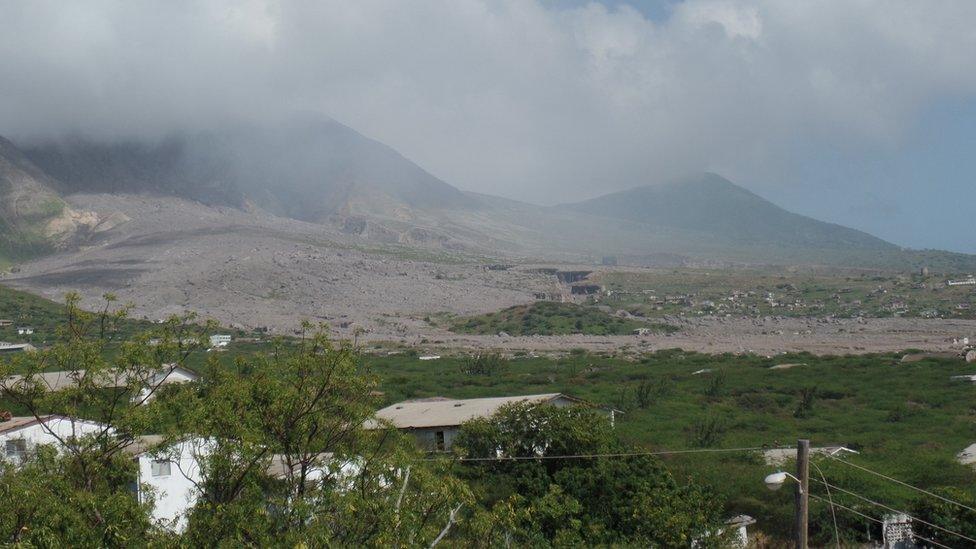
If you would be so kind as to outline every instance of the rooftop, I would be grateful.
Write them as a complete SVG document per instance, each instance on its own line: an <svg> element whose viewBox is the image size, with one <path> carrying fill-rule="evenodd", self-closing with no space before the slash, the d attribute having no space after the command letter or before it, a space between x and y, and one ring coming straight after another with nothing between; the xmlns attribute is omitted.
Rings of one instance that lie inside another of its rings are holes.
<svg viewBox="0 0 976 549"><path fill-rule="evenodd" d="M87 373L84 369L75 371L59 371L39 373L35 375L43 386L52 391L57 391L75 385L79 379ZM107 370L101 377L99 385L106 387L125 387L128 383L127 376L114 376L113 371ZM193 378L198 377L195 373L183 367L175 367L171 372L168 365L161 373L167 373L167 377L175 372L181 372ZM3 381L8 384L18 383L24 377L20 375L12 375Z"/></svg>
<svg viewBox="0 0 976 549"><path fill-rule="evenodd" d="M33 416L16 416L7 421L0 422L0 434L17 430L18 429L36 424L51 417L52 416L44 416L39 419Z"/></svg>
<svg viewBox="0 0 976 549"><path fill-rule="evenodd" d="M472 419L492 416L505 405L519 403L542 404L561 398L577 402L583 402L560 393L548 393L546 394L468 399L451 399L439 397L407 401L391 405L378 411L376 417L390 422L398 428L421 428L459 425Z"/></svg>

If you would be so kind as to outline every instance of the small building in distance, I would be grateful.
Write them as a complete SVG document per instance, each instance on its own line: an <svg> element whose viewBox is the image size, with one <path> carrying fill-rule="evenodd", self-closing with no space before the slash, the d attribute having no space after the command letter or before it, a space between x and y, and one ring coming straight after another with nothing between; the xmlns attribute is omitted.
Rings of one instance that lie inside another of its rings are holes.
<svg viewBox="0 0 976 549"><path fill-rule="evenodd" d="M602 291L602 287L598 285L588 284L579 284L571 286L571 294L576 295L592 295L597 294Z"/></svg>
<svg viewBox="0 0 976 549"><path fill-rule="evenodd" d="M0 319L0 327L8 327L13 325L13 321L8 319Z"/></svg>
<svg viewBox="0 0 976 549"><path fill-rule="evenodd" d="M441 397L436 397L406 401L394 404L380 410L376 414L376 419L388 422L401 431L408 432L415 437L420 447L429 451L446 451L451 449L455 438L462 424L473 419L491 417L505 406L513 404L548 405L563 407L580 405L594 406L584 401L561 393L466 399L452 399ZM612 426L617 411L607 408Z"/></svg>
<svg viewBox="0 0 976 549"><path fill-rule="evenodd" d="M557 271L555 274L559 282L565 284L570 284L584 280L593 272L589 271Z"/></svg>
<svg viewBox="0 0 976 549"><path fill-rule="evenodd" d="M18 343L0 342L0 354L4 354L24 352L31 352L36 351L36 347L28 343Z"/></svg>
<svg viewBox="0 0 976 549"><path fill-rule="evenodd" d="M216 335L211 335L209 339L211 347L214 348L226 347L232 340L232 336L225 334L214 334Z"/></svg>
<svg viewBox="0 0 976 549"><path fill-rule="evenodd" d="M651 333L651 329L649 328L645 328L641 327L643 328L638 328L632 331L635 336L643 336L650 335Z"/></svg>
<svg viewBox="0 0 976 549"><path fill-rule="evenodd" d="M18 335L31 335L35 332L33 327L25 326L21 326L23 327L18 327L17 330Z"/></svg>
<svg viewBox="0 0 976 549"><path fill-rule="evenodd" d="M775 448L763 451L763 457L765 462L769 465L780 466L785 464L796 457L796 448ZM847 452L857 454L858 452L842 445L827 446L810 448L810 455L835 456Z"/></svg>

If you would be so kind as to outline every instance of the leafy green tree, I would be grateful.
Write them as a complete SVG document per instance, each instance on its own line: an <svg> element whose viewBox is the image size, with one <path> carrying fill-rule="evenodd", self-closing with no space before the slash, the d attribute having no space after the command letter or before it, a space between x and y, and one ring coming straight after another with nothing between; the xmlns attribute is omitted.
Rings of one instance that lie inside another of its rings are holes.
<svg viewBox="0 0 976 549"><path fill-rule="evenodd" d="M50 414L57 414L74 423L91 420L98 426L83 436L65 437L42 420L38 423L57 441L56 449L44 448L30 454L23 464L4 463L0 487L5 505L0 531L4 541L46 546L130 546L148 538L156 530L149 518L149 504L133 497L132 486L137 477L134 464L125 451L138 435L147 432L159 422L157 396L165 373L181 365L194 348L205 327L188 324L189 318L173 318L152 333L119 344L115 340L126 318L127 308L113 308L114 298L106 296L104 309L94 314L80 310L78 297L70 294L66 301L66 321L52 347L20 355L0 364L0 396L39 420ZM64 386L52 386L42 374L49 371L63 372Z"/></svg>
<svg viewBox="0 0 976 549"><path fill-rule="evenodd" d="M470 495L464 484L418 457L409 442L392 429L383 428L373 422L375 377L366 372L353 349L335 346L322 332L313 332L295 345L278 344L271 353L240 359L235 368L212 368L202 382L172 401L183 411L173 429L173 436L201 440L198 453L203 478L198 487L200 499L190 514L186 540L193 545L255 545L278 544L350 545L428 545L457 520L459 506L470 505Z"/></svg>
<svg viewBox="0 0 976 549"><path fill-rule="evenodd" d="M926 523L916 521L913 525L913 530L924 537L947 546L974 548L976 544L946 532L946 530L958 533L970 538L976 539L976 511L971 510L976 508L976 499L972 492L960 488L946 487L935 491L940 495L949 500L960 503L967 507L964 507L931 497L919 498L913 505L912 514Z"/></svg>
<svg viewBox="0 0 976 549"><path fill-rule="evenodd" d="M487 506L472 517L467 527L468 535L488 546L500 545L565 546L601 544L643 545L661 547L688 546L693 540L706 546L722 541L722 505L709 490L699 486L678 484L658 459L639 454L618 441L604 412L588 408L517 404L503 408L494 418L474 420L464 425L454 444L464 457L483 459L463 467L463 474L479 491Z"/></svg>

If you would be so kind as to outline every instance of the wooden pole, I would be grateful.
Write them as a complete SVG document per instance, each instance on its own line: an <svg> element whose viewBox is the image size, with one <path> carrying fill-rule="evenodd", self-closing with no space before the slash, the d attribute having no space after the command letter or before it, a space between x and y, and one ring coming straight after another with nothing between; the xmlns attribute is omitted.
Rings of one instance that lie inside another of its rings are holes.
<svg viewBox="0 0 976 549"><path fill-rule="evenodd" d="M808 549L808 500L809 478L809 461L810 441L806 439L799 439L797 446L797 463L796 476L798 481L795 499L795 515L796 549Z"/></svg>

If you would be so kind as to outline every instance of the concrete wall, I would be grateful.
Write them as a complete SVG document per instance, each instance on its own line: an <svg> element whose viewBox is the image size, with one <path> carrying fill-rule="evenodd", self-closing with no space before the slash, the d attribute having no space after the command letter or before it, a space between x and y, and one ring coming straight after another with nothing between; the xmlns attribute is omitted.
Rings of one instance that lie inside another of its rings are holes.
<svg viewBox="0 0 976 549"><path fill-rule="evenodd" d="M448 426L449 427L442 427L419 429L414 429L410 431L416 440L419 448L429 451L439 451L436 446L437 432L444 432L444 446L443 450L446 451L451 449L458 432L460 428Z"/></svg>
<svg viewBox="0 0 976 549"><path fill-rule="evenodd" d="M47 444L60 446L59 438L63 440L73 437L79 437L102 430L102 425L94 422L71 420L63 418L51 418L43 425L39 423L27 426L11 432L0 434L0 451L6 459L6 441L21 439L26 441L27 452L32 452L38 445Z"/></svg>
<svg viewBox="0 0 976 549"><path fill-rule="evenodd" d="M161 521L175 531L181 531L186 525L185 514L195 504L197 497L196 485L202 478L197 456L205 456L209 451L209 446L201 441L185 441L163 451L159 455L143 454L137 457L138 465L138 493L141 502L151 496L154 502L152 516L154 520ZM152 462L157 461L170 461L170 475L152 476Z"/></svg>

